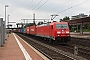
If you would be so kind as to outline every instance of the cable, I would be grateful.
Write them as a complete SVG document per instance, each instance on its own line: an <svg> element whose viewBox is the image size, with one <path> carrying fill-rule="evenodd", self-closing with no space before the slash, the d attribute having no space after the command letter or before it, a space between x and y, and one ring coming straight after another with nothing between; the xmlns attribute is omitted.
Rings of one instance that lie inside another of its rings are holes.
<svg viewBox="0 0 90 60"><path fill-rule="evenodd" d="M33 0L32 0L30 4L31 4L31 9L32 11L33 4ZM28 12L27 16L29 14ZM28 8L27 11L29 10Z"/></svg>
<svg viewBox="0 0 90 60"><path fill-rule="evenodd" d="M26 18L29 13L28 14L26 13L29 9L33 9L29 7L33 7L33 0L31 0L30 4L32 5L28 6L27 10L25 10L25 12ZM24 17L25 17L25 16L24 15Z"/></svg>
<svg viewBox="0 0 90 60"><path fill-rule="evenodd" d="M62 4L60 7L60 5L56 7L55 7L48 12L51 12L58 10L57 9L64 5L68 4L70 2L72 1L70 0L69 2L65 4Z"/></svg>
<svg viewBox="0 0 90 60"><path fill-rule="evenodd" d="M38 8L36 11L38 10L48 2L50 0L47 0L39 7Z"/></svg>
<svg viewBox="0 0 90 60"><path fill-rule="evenodd" d="M41 1L32 9L34 10L42 1L43 0L39 0Z"/></svg>
<svg viewBox="0 0 90 60"><path fill-rule="evenodd" d="M38 10L48 2L50 0L46 0L43 4L36 9L36 12ZM38 6L40 4L42 0L37 4ZM33 12L33 11L32 10L32 12Z"/></svg>
<svg viewBox="0 0 90 60"><path fill-rule="evenodd" d="M33 12L33 10L43 1L41 0L37 3L37 4L32 10L31 12Z"/></svg>
<svg viewBox="0 0 90 60"><path fill-rule="evenodd" d="M81 5L88 2L90 0L86 1L85 1L78 4L70 7L57 13L58 14L68 10Z"/></svg>

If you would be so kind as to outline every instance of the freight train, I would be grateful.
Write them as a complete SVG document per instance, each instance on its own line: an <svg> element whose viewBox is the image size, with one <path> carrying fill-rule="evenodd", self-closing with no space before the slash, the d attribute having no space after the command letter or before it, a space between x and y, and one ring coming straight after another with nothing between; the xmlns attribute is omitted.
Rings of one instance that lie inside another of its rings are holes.
<svg viewBox="0 0 90 60"><path fill-rule="evenodd" d="M66 43L69 41L70 41L70 31L69 26L67 22L53 22L51 23L45 23L41 25L35 25L24 28L18 29L17 32L26 34L31 35L42 37L45 41L46 40L53 42Z"/></svg>

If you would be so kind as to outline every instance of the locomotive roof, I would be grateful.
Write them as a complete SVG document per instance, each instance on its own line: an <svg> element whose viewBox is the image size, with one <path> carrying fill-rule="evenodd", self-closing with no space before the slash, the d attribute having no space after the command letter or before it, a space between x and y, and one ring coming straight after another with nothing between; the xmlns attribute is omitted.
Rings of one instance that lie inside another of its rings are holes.
<svg viewBox="0 0 90 60"><path fill-rule="evenodd" d="M40 25L36 25L39 27L42 26L46 26L50 24L48 23L44 23Z"/></svg>
<svg viewBox="0 0 90 60"><path fill-rule="evenodd" d="M67 24L69 22L53 22L49 23L45 23L40 25L37 25L37 27L44 26L52 25L57 24Z"/></svg>
<svg viewBox="0 0 90 60"><path fill-rule="evenodd" d="M54 22L50 23L50 25L57 24L67 24L69 22Z"/></svg>

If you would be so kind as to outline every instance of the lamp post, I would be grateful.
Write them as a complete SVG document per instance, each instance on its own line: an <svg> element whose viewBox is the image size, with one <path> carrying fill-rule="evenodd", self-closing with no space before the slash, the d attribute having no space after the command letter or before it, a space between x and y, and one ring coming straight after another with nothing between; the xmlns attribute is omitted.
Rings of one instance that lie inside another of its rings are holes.
<svg viewBox="0 0 90 60"><path fill-rule="evenodd" d="M7 34L6 29L6 7L10 7L7 5L5 5L5 41L6 39L6 32Z"/></svg>

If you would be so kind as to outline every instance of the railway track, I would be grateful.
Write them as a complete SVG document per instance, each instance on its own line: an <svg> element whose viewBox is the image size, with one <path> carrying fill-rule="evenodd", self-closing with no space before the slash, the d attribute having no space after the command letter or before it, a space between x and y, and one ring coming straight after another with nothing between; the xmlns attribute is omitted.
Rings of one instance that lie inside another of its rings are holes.
<svg viewBox="0 0 90 60"><path fill-rule="evenodd" d="M78 38L76 38L72 37L71 39L71 43L83 46L89 47L90 49L90 39Z"/></svg>
<svg viewBox="0 0 90 60"><path fill-rule="evenodd" d="M50 43L48 45L55 47L55 48L57 48L57 49L61 49L67 52L69 51L70 53L75 54L75 46L77 46L78 49L78 51L77 51L78 54L76 55L81 56L85 58L90 59L89 55L90 56L90 48L89 47L87 47L87 45L90 45L89 43L90 43L88 39L85 40L83 39L84 44L82 44L82 39L81 40L79 38L80 44L79 43L77 44L77 42L74 43L74 44L70 43L68 45L62 45L62 44L60 44L55 46L55 44L53 45ZM42 40L41 38L42 44L43 42L46 42ZM36 40L40 40L40 39L36 39ZM88 43L86 43L88 41ZM47 44L47 42L45 44ZM85 44L87 44L86 46ZM74 40L75 41L75 40ZM86 41L86 42L85 42ZM78 45L79 44L79 45ZM81 44L81 45L80 45ZM85 45L85 46L84 45Z"/></svg>
<svg viewBox="0 0 90 60"><path fill-rule="evenodd" d="M72 48L68 47L66 50L64 49L65 51L63 51L63 48L66 48L67 46L62 47L62 50L61 50L61 45L59 46L56 45L56 46L51 44L50 45L43 43L28 37L24 36L23 35L19 34L20 37L21 37L31 45L39 51L45 55L46 55L47 57L50 58L50 60L88 60L82 57L79 56L73 55L73 51L72 51ZM72 52L69 53L69 50L72 51ZM65 51L67 51L66 53ZM52 46L51 46L52 45ZM57 47L56 46L57 46ZM60 48L59 47L60 47ZM71 50L70 50L71 49Z"/></svg>
<svg viewBox="0 0 90 60"><path fill-rule="evenodd" d="M78 48L78 52L79 54L78 55L82 56L88 59L89 60L90 58L90 40L88 39L77 38L73 38L72 36L71 41L69 44L71 46L77 46Z"/></svg>

